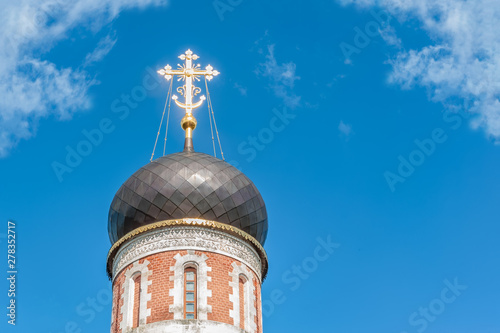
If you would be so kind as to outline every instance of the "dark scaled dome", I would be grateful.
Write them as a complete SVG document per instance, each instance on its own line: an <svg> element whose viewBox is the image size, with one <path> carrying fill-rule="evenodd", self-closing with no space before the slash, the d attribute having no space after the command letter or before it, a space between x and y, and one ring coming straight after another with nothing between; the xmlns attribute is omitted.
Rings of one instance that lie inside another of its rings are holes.
<svg viewBox="0 0 500 333"><path fill-rule="evenodd" d="M133 174L121 187L115 195L110 208L108 220L108 230L110 239L113 244L129 232L142 226L164 220L187 218L198 218L215 221L234 226L246 232L255 238L263 245L267 235L268 225L266 208L263 199L254 184L239 170L227 163L207 154L186 151L161 157L146 165Z"/></svg>

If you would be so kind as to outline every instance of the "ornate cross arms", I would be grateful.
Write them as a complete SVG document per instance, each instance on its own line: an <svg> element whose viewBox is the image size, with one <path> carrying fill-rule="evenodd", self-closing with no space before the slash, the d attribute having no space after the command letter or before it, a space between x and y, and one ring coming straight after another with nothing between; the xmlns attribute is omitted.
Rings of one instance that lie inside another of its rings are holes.
<svg viewBox="0 0 500 333"><path fill-rule="evenodd" d="M193 85L194 81L200 81L199 76L204 76L207 80L211 80L215 76L216 76L220 73L210 65L206 66L205 70L201 70L201 64L193 64L193 61L200 58L190 50L188 50L183 54L178 57L186 63L182 64L178 64L178 70L173 70L171 66L167 65L162 69L157 72L166 78L165 79L169 80L178 75L178 81L184 81L184 85L177 88L177 92L186 99L184 103L179 102L176 95L172 96L172 98L178 106L186 110L186 114L191 114L192 110L200 106L205 99L205 96L201 96L199 101L193 104L193 97L197 95L201 92L200 88Z"/></svg>

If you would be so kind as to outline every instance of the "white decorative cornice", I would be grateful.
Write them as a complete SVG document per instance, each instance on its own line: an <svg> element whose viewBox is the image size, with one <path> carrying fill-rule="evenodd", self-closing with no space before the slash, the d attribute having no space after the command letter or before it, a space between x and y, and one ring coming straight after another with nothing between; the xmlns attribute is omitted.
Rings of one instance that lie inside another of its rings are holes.
<svg viewBox="0 0 500 333"><path fill-rule="evenodd" d="M120 247L113 261L112 274L113 279L127 266L140 259L154 254L168 251L185 250L195 250L216 253L230 257L243 263L252 269L256 274L261 282L262 278L262 262L260 257L250 244L224 232L195 226L171 226L164 229L154 229L148 232L145 232L129 240Z"/></svg>
<svg viewBox="0 0 500 333"><path fill-rule="evenodd" d="M119 249L135 238L143 234L152 232L154 230L159 230L181 226L194 226L207 229L220 231L235 237L245 242L252 247L258 254L260 258L262 266L261 269L261 280L265 278L267 274L268 268L267 254L262 246L254 237L238 228L230 225L214 221L190 218L184 218L186 219L165 220L145 225L131 231L114 243L108 253L106 268L109 278L113 279L113 266Z"/></svg>

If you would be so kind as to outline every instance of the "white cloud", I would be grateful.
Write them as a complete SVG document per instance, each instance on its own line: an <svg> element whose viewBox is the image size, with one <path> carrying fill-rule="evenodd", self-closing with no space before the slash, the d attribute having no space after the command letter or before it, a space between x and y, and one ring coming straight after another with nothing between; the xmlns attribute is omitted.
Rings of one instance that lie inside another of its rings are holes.
<svg viewBox="0 0 500 333"><path fill-rule="evenodd" d="M402 42L400 38L398 38L398 37L394 28L395 27L389 26L391 25L386 25L379 30L380 35L385 42L389 45L394 46L398 48L402 48Z"/></svg>
<svg viewBox="0 0 500 333"><path fill-rule="evenodd" d="M235 90L236 88L242 96L247 96L248 89L246 87L242 86L238 83L235 83L234 86Z"/></svg>
<svg viewBox="0 0 500 333"><path fill-rule="evenodd" d="M107 35L107 36L101 39L98 44L94 51L88 54L87 55L84 62L84 67L87 67L101 61L111 50L114 46L117 40L116 39L111 37L111 35Z"/></svg>
<svg viewBox="0 0 500 333"><path fill-rule="evenodd" d="M496 0L475 0L471 1L457 0L338 0L344 4L354 4L364 7L379 7L388 11L403 23L416 19L420 22L421 28L431 37L432 43L419 49L401 51L390 62L394 68L390 78L390 82L399 84L408 89L418 85L428 88L434 101L441 102L446 105L460 106L477 115L471 125L483 128L487 134L499 142L500 137L500 35L497 28L500 23L500 2Z"/></svg>
<svg viewBox="0 0 500 333"><path fill-rule="evenodd" d="M341 120L338 126L338 129L342 137L343 136L346 140L350 140L349 139L353 133L352 126L349 124L345 123Z"/></svg>
<svg viewBox="0 0 500 333"><path fill-rule="evenodd" d="M275 45L271 44L266 46L267 52L265 56L265 62L260 64L256 72L257 74L267 78L270 80L269 86L277 97L283 100L285 105L293 109L300 105L301 97L296 95L293 91L295 83L295 81L300 79L300 77L296 75L296 64L292 62L278 64L274 53Z"/></svg>
<svg viewBox="0 0 500 333"><path fill-rule="evenodd" d="M22 0L16 1L0 0L0 66L0 140L0 157L6 156L19 140L29 138L34 135L38 121L44 117L54 116L58 119L68 119L76 112L89 108L91 104L87 93L89 87L95 82L80 64L65 68L44 59L44 55L48 52L60 41L66 39L75 27L83 27L95 33L118 16L121 11L133 8L142 8L152 5L166 5L166 0ZM101 60L111 49L116 41L109 36L101 40L93 51L82 61L85 66Z"/></svg>

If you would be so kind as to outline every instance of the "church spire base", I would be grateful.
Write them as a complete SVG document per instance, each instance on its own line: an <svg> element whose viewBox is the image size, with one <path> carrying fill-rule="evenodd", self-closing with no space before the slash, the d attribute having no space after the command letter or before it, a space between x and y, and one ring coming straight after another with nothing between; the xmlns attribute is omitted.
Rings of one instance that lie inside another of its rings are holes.
<svg viewBox="0 0 500 333"><path fill-rule="evenodd" d="M184 148L183 152L194 152L193 141L192 137L188 138L186 138L185 141Z"/></svg>

